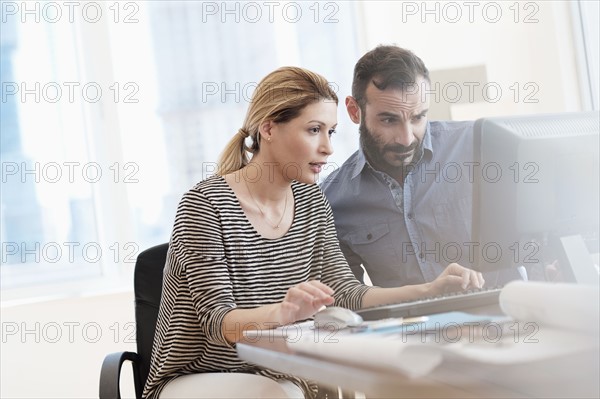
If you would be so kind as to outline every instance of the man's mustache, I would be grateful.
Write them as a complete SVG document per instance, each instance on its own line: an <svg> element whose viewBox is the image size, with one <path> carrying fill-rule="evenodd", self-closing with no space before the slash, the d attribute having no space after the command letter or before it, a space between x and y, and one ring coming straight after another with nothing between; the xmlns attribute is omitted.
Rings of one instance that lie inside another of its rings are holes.
<svg viewBox="0 0 600 399"><path fill-rule="evenodd" d="M417 147L418 146L418 142L416 139L412 144L408 146L398 145L386 145L384 148L385 151L394 152L401 154L410 152L414 151Z"/></svg>

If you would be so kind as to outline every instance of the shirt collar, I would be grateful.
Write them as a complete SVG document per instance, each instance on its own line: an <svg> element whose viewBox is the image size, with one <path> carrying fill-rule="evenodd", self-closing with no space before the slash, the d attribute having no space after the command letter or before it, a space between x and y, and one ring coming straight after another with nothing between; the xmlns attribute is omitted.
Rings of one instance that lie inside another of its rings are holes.
<svg viewBox="0 0 600 399"><path fill-rule="evenodd" d="M357 177L367 165L373 169L366 159L365 155L361 146L359 144L359 149L357 154L357 158L353 169L351 175L351 180ZM422 158L426 153L429 157L433 154L433 150L431 138L431 125L428 120L425 135L424 133L421 158L418 162L421 162Z"/></svg>
<svg viewBox="0 0 600 399"><path fill-rule="evenodd" d="M431 138L431 125L429 121L427 123L426 131L423 138L423 147L424 153L426 153L433 154L433 150Z"/></svg>
<svg viewBox="0 0 600 399"><path fill-rule="evenodd" d="M362 146L359 145L359 150L358 148L356 163L355 161L354 167L351 174L351 179L353 179L357 177L362 171L368 163L367 162L366 158L362 149Z"/></svg>

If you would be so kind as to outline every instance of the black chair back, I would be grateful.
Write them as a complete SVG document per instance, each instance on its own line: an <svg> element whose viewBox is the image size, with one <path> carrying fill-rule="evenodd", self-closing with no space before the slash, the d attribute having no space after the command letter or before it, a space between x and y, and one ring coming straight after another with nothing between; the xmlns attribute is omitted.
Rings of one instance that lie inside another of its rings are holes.
<svg viewBox="0 0 600 399"><path fill-rule="evenodd" d="M143 251L137 257L134 274L135 310L136 328L137 351L139 358L139 365L140 381L143 387L149 374L152 349L162 292L163 270L166 262L168 247L166 242Z"/></svg>

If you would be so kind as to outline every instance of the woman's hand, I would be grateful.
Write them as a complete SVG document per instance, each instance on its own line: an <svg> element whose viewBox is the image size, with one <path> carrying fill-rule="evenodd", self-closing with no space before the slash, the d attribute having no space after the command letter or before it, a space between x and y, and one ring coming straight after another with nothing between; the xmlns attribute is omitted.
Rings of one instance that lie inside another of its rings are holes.
<svg viewBox="0 0 600 399"><path fill-rule="evenodd" d="M284 299L279 305L277 309L279 323L283 325L289 324L294 322L312 317L322 306L330 305L334 303L333 295L334 291L326 285L315 280L301 283L289 288Z"/></svg>
<svg viewBox="0 0 600 399"><path fill-rule="evenodd" d="M266 330L289 324L312 317L322 306L334 304L333 290L326 285L318 281L313 280L301 283L288 289L282 302L246 309L235 308L225 314L222 325L222 331L226 340L231 343L239 342L243 337L243 332L247 330Z"/></svg>
<svg viewBox="0 0 600 399"><path fill-rule="evenodd" d="M464 267L456 263L452 263L433 281L430 283L429 292L430 295L437 295L449 292L464 290L471 288L482 288L485 282L481 273Z"/></svg>
<svg viewBox="0 0 600 399"><path fill-rule="evenodd" d="M433 281L428 283L391 288L384 288L374 287L368 290L363 297L361 306L362 308L409 301L413 301L421 298L435 296L448 292L464 290L470 288L482 288L484 284L484 280L482 274L473 270L465 268L456 263L452 263Z"/></svg>

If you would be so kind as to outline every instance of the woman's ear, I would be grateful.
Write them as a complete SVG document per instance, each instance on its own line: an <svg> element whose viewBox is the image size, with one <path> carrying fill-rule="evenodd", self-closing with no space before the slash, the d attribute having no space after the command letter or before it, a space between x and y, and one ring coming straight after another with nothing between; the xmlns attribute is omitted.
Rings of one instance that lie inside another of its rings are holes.
<svg viewBox="0 0 600 399"><path fill-rule="evenodd" d="M258 132L261 137L261 141L263 141L270 142L272 138L272 130L275 124L271 121L263 121L259 126L259 132Z"/></svg>
<svg viewBox="0 0 600 399"><path fill-rule="evenodd" d="M360 124L361 118L361 112L360 107L356 100L351 96L347 96L345 102L346 107L350 118L355 124Z"/></svg>

